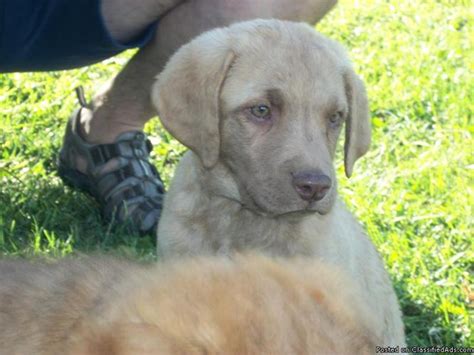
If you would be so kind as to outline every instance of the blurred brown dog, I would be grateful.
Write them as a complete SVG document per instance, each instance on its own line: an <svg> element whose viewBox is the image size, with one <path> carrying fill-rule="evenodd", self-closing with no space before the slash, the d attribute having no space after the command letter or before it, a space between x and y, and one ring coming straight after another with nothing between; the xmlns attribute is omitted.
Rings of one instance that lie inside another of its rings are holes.
<svg viewBox="0 0 474 355"><path fill-rule="evenodd" d="M52 264L10 260L0 260L0 354L11 355L87 355L110 354L116 355L193 354L371 354L379 340L371 312L365 309L356 285L352 284L339 270L325 264L301 259L276 260L256 255L229 258L218 257L187 259L171 263L144 265L111 258L68 259Z"/></svg>

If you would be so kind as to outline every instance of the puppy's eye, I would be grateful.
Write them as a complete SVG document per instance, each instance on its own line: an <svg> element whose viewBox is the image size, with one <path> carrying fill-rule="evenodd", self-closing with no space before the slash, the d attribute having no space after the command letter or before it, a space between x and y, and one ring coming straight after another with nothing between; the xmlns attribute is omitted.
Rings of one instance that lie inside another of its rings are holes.
<svg viewBox="0 0 474 355"><path fill-rule="evenodd" d="M333 125L338 125L343 122L342 121L344 116L344 113L341 111L336 111L338 112L334 112L329 118L330 123Z"/></svg>
<svg viewBox="0 0 474 355"><path fill-rule="evenodd" d="M271 112L270 108L267 105L261 104L262 105L257 105L250 108L250 113L256 118L260 120L265 120L271 117Z"/></svg>

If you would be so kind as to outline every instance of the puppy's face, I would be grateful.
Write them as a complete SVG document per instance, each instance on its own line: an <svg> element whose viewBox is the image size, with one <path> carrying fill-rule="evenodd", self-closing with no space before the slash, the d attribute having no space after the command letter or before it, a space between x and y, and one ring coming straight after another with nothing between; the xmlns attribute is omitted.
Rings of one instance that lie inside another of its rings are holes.
<svg viewBox="0 0 474 355"><path fill-rule="evenodd" d="M254 40L258 44L243 48L235 60L222 87L221 100L221 159L232 171L239 183L242 196L249 198L247 204L273 214L281 214L299 211L316 211L323 214L328 212L334 201L336 189L336 180L332 162L339 133L349 110L342 73L338 70L336 58L315 43L313 34L303 35Z"/></svg>
<svg viewBox="0 0 474 355"><path fill-rule="evenodd" d="M363 85L352 71L342 50L333 42L315 33L309 26L287 22L259 20L243 23L202 35L179 51L161 74L154 90L153 98L165 126L180 140L200 156L204 166L211 169L218 163L229 169L240 192L239 201L247 207L271 215L280 215L297 212L317 212L323 214L329 212L335 200L336 184L333 162L338 135L346 121L346 143L345 152L346 174L350 176L355 160L367 151L370 140L367 103ZM178 86L181 76L194 83Z"/></svg>

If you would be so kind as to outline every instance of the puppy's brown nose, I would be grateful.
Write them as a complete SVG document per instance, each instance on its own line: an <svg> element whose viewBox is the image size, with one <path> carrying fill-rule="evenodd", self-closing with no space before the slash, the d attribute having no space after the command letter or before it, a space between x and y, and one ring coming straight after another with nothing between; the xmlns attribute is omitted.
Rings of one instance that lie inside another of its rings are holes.
<svg viewBox="0 0 474 355"><path fill-rule="evenodd" d="M306 201L318 201L324 198L331 186L331 179L326 175L320 173L312 172L301 172L293 174L292 182L295 189L302 199Z"/></svg>

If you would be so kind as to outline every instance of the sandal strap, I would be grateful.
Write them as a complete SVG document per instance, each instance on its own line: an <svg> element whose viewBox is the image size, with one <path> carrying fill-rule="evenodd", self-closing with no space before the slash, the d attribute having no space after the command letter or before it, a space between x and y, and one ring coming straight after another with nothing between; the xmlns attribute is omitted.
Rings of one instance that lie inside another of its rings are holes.
<svg viewBox="0 0 474 355"><path fill-rule="evenodd" d="M84 90L82 86L78 86L75 90L77 98L79 103L82 108L91 108L91 107L87 102L87 101L85 97Z"/></svg>
<svg viewBox="0 0 474 355"><path fill-rule="evenodd" d="M101 166L111 159L120 157L129 158L134 158L146 160L153 148L151 143L142 132L134 132L134 137L127 140L122 140L115 143L95 145L89 148L89 152L91 160L95 167ZM128 135L131 132L127 132Z"/></svg>
<svg viewBox="0 0 474 355"><path fill-rule="evenodd" d="M104 216L110 220L114 218L121 220L127 219L127 215L133 215L134 220L140 221L142 229L148 229L152 227L150 223L156 223L161 209L164 190L163 184L157 170L148 160L152 147L151 142L145 138L144 133L138 132L133 135L133 139L120 141L116 143L104 145L97 145L91 149L90 155L96 168L102 166L112 159L119 159L119 168L101 174L97 174L94 179L96 195L104 205Z"/></svg>

